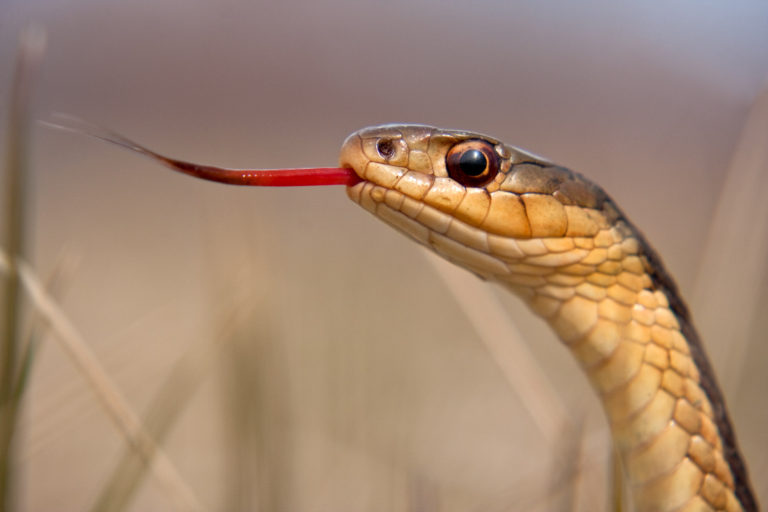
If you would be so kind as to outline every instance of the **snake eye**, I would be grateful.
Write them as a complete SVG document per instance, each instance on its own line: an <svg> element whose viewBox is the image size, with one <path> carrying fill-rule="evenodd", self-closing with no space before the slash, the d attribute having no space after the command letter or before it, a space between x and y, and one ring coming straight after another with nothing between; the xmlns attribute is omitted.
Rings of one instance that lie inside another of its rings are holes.
<svg viewBox="0 0 768 512"><path fill-rule="evenodd" d="M450 177L465 186L483 186L492 181L499 171L499 158L491 144L482 140L470 140L458 143L451 148L446 156L446 167Z"/></svg>
<svg viewBox="0 0 768 512"><path fill-rule="evenodd" d="M388 160L395 156L396 150L395 146L392 140L384 138L386 139L380 139L377 143L376 148L378 152L383 158Z"/></svg>

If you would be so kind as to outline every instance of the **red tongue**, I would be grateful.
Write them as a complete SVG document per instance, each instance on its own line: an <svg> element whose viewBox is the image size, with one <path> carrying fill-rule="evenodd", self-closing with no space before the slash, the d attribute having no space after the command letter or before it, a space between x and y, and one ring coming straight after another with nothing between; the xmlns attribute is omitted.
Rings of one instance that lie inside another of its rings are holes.
<svg viewBox="0 0 768 512"><path fill-rule="evenodd" d="M351 168L312 168L290 169L228 169L191 163L173 159L148 151L142 148L141 152L160 161L167 166L180 172L203 179L228 184L252 186L307 186L330 185L343 185L352 186L362 181Z"/></svg>
<svg viewBox="0 0 768 512"><path fill-rule="evenodd" d="M68 131L83 133L147 156L179 172L203 179L228 184L254 186L298 186L343 185L352 186L363 181L352 169L346 168L263 169L229 169L197 164L174 159L154 152L116 133L69 116L56 116L64 120L66 124L43 122L43 124Z"/></svg>

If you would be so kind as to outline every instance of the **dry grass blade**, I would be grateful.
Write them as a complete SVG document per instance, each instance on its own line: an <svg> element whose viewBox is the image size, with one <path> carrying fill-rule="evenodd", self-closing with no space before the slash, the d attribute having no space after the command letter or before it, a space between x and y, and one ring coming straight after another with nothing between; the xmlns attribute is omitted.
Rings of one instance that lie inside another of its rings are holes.
<svg viewBox="0 0 768 512"><path fill-rule="evenodd" d="M222 360L226 385L225 415L229 420L228 442L229 472L227 477L228 491L224 509L230 511L285 511L296 510L298 497L293 491L296 475L294 463L296 449L291 408L290 376L283 348L270 328L272 323L264 308L254 302L247 314L242 315L227 343Z"/></svg>
<svg viewBox="0 0 768 512"><path fill-rule="evenodd" d="M144 425L156 443L162 443L192 395L217 359L223 344L232 336L233 326L232 317L221 323L224 327L221 334L194 346L183 355L173 368L162 386L156 394L145 417ZM144 476L146 466L140 454L129 448L125 452L115 468L108 482L103 488L92 510L96 512L117 512L126 508L130 503Z"/></svg>
<svg viewBox="0 0 768 512"><path fill-rule="evenodd" d="M407 495L407 512L438 512L440 509L440 494L439 487L419 473L409 473Z"/></svg>
<svg viewBox="0 0 768 512"><path fill-rule="evenodd" d="M192 490L181 477L172 462L155 442L104 370L82 337L57 304L44 288L30 267L19 260L17 266L20 279L26 290L34 307L49 325L53 333L88 381L105 409L123 434L130 446L139 453L143 460L149 467L152 474L171 500L176 509L186 511L200 511L205 509ZM0 259L0 270L6 274L9 270L9 262L7 256L3 255Z"/></svg>
<svg viewBox="0 0 768 512"><path fill-rule="evenodd" d="M544 437L550 442L557 442L569 420L568 411L551 384L548 377L524 343L518 330L490 288L473 276L434 255L430 252L424 251L425 255L449 289L513 389L518 395Z"/></svg>
<svg viewBox="0 0 768 512"><path fill-rule="evenodd" d="M718 365L723 369L722 381L726 388L735 389L748 351L750 329L758 309L762 291L761 286L768 275L768 203L765 199L768 193L768 87L754 104L744 127L730 165L710 228L708 240L703 252L704 256L699 271L692 303L698 325L706 339L728 341L715 346L711 353L713 360L723 362Z"/></svg>
<svg viewBox="0 0 768 512"><path fill-rule="evenodd" d="M610 492L610 510L613 512L623 512L624 508L625 495L624 490L624 481L623 471L619 455L615 447L612 447L611 453Z"/></svg>
<svg viewBox="0 0 768 512"><path fill-rule="evenodd" d="M616 511L598 505L606 493L605 483L606 451L606 432L599 430L588 431L582 422L573 421L563 433L552 451L556 455L550 459L546 473L531 473L524 478L510 485L503 498L498 501L500 505L491 509L495 512L503 512L523 510L570 512L577 510L599 511L604 510Z"/></svg>
<svg viewBox="0 0 768 512"><path fill-rule="evenodd" d="M30 99L34 75L42 56L45 44L45 34L35 27L29 27L20 34L16 66L12 87L7 148L7 159L4 180L4 209L5 229L3 245L9 256L2 292L2 311L0 343L0 462L0 507L4 510L13 509L12 470L14 462L13 443L21 394L21 390L16 388L19 373L18 352L22 297L20 291L17 263L25 248L25 212L27 200L27 164Z"/></svg>
<svg viewBox="0 0 768 512"><path fill-rule="evenodd" d="M21 344L22 352L19 359L19 366L15 386L15 390L18 400L25 390L33 361L39 344L46 334L47 326L37 311L33 310L30 315L29 322L29 332L22 338L26 341ZM61 297L64 287L72 273L73 267L73 261L69 258L62 258L55 267L53 271L46 281L45 288L51 296L57 300Z"/></svg>
<svg viewBox="0 0 768 512"><path fill-rule="evenodd" d="M558 449L554 450L556 456L552 458L551 462L553 466L550 472L551 487L549 494L553 510L568 511L572 512L576 510L577 502L577 494L579 487L581 474L584 463L584 442L585 444L583 422L577 422L574 427L569 427L562 432L558 441Z"/></svg>

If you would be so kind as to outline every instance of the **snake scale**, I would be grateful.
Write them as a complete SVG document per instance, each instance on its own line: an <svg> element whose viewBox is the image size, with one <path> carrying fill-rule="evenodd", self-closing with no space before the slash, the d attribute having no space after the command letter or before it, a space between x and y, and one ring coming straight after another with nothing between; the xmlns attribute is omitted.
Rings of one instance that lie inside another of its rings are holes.
<svg viewBox="0 0 768 512"><path fill-rule="evenodd" d="M111 132L90 128L79 130L154 158L173 169L202 178L231 184L264 185L346 184L348 197L372 214L441 256L487 280L500 283L522 299L532 311L547 322L579 362L603 404L637 512L756 512L758 507L722 396L707 356L676 285L645 238L602 189L579 174L483 134L417 125L384 125L355 131L342 145L339 168L281 171L235 170L199 165L165 157Z"/></svg>

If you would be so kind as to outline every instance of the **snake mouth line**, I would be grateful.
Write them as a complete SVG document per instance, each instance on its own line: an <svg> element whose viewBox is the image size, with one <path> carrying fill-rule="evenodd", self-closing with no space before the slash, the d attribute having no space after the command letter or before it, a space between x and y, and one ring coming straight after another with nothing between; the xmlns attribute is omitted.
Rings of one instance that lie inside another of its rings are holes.
<svg viewBox="0 0 768 512"><path fill-rule="evenodd" d="M344 169L349 171L349 176L348 180L347 187L353 187L361 183L365 183L370 181L364 178L351 163L344 161L339 163L339 169Z"/></svg>

